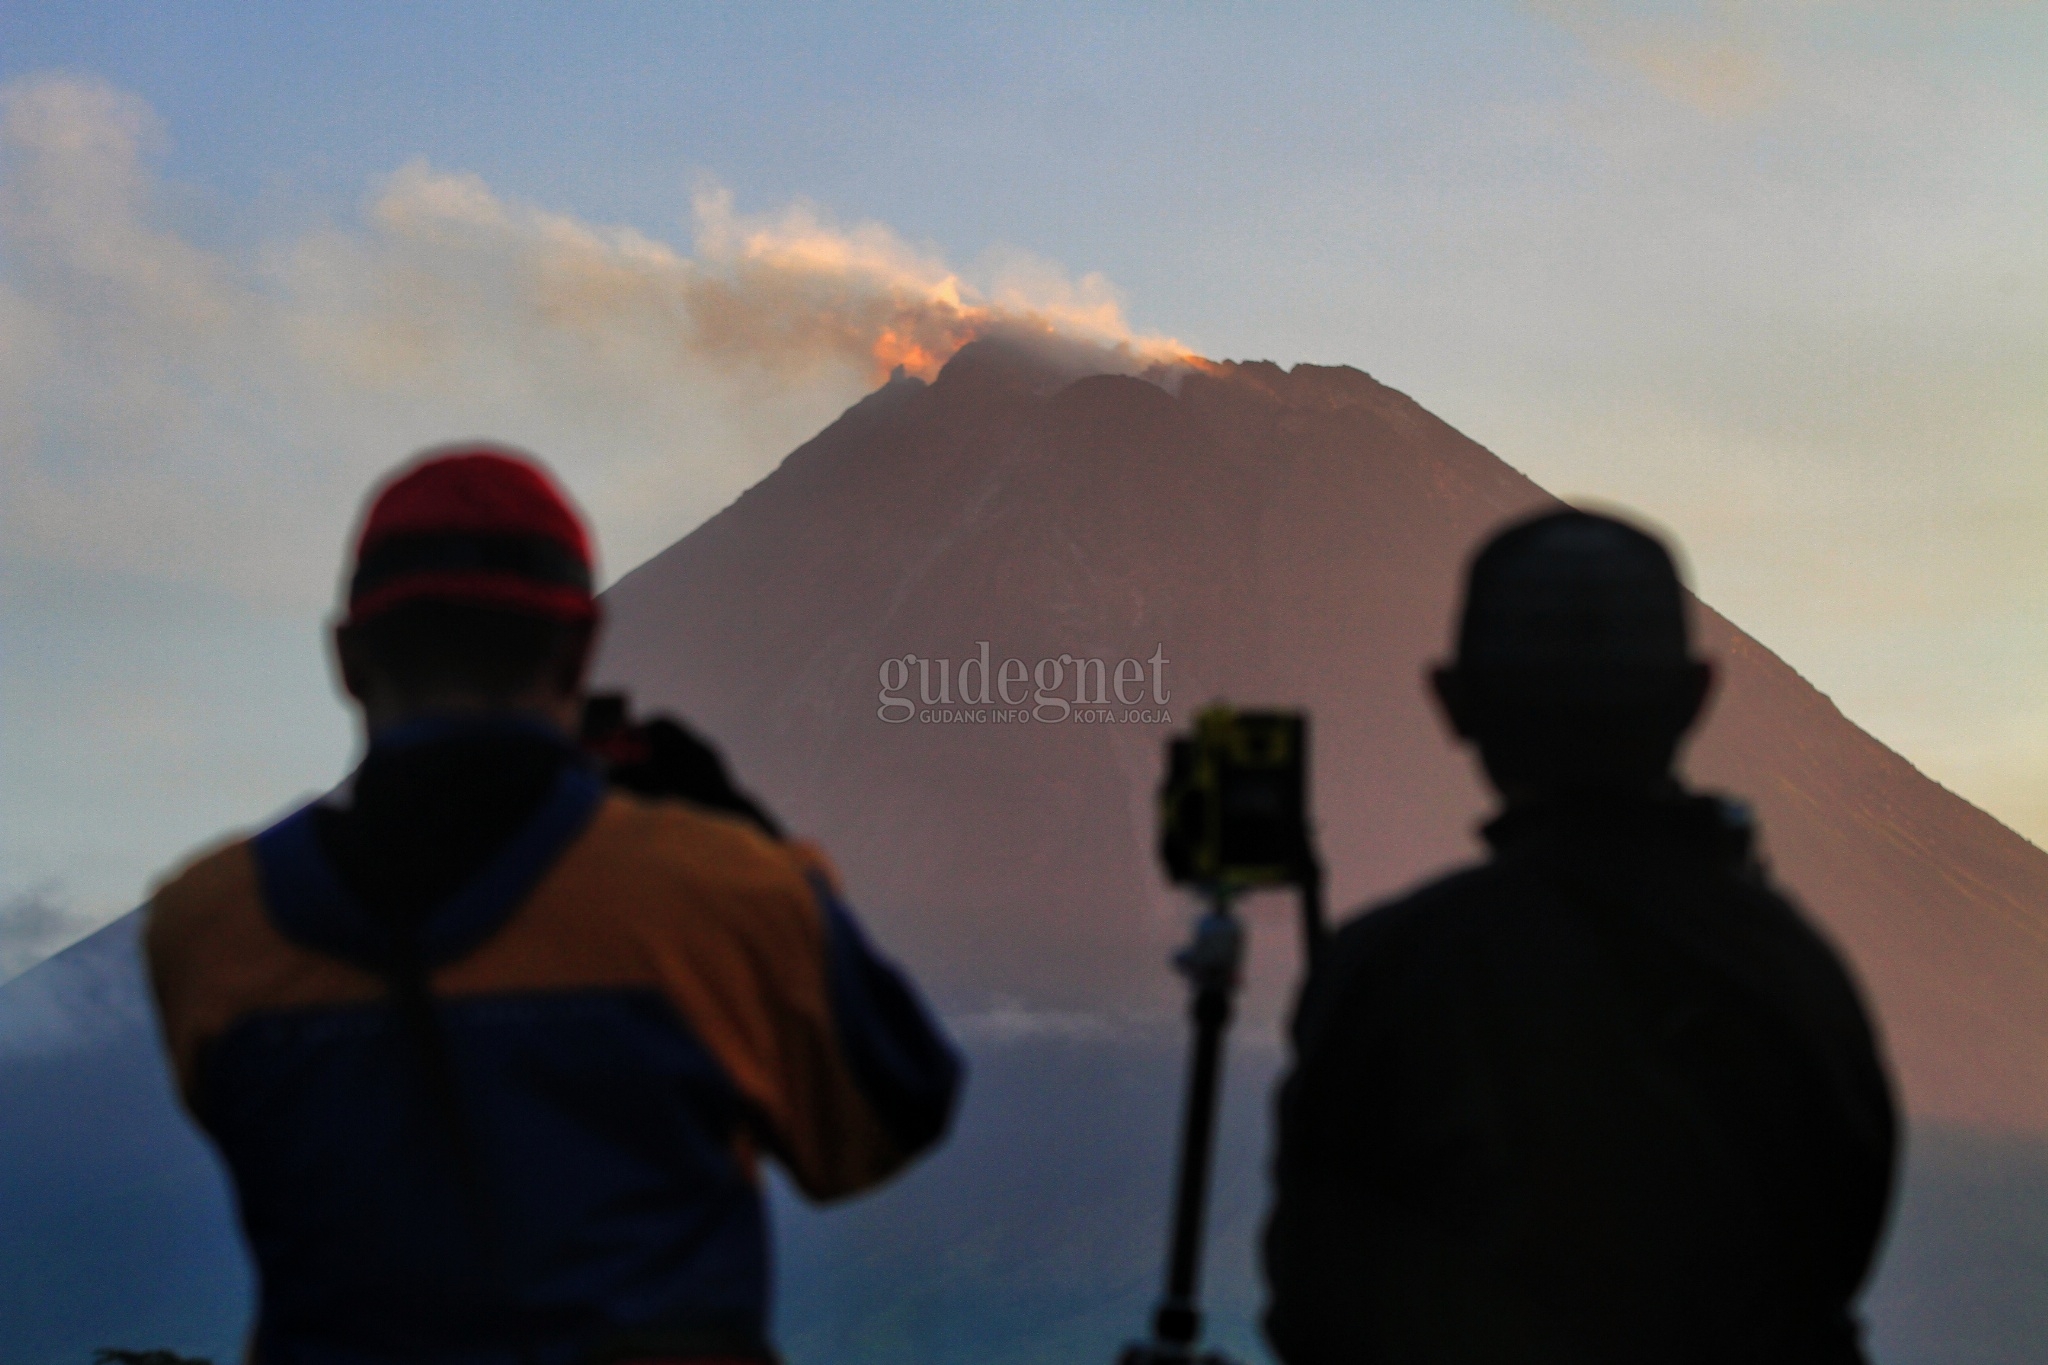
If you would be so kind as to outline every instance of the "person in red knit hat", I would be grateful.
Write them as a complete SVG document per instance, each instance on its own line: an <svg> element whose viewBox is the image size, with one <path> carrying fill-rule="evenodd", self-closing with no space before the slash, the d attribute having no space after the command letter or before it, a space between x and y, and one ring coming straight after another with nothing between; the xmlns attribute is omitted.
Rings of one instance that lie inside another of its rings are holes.
<svg viewBox="0 0 2048 1365"><path fill-rule="evenodd" d="M261 1286L250 1357L267 1365L426 1362L768 1361L769 1268L758 1159L770 1155L814 1198L870 1188L938 1141L950 1120L962 1067L909 981L869 945L819 852L785 838L751 806L725 810L612 789L573 742L599 611L584 523L535 461L499 446L430 451L382 486L365 514L335 640L344 685L364 720L366 757L337 789L265 830L202 855L154 894L145 939L163 1034L185 1103L227 1162Z"/></svg>

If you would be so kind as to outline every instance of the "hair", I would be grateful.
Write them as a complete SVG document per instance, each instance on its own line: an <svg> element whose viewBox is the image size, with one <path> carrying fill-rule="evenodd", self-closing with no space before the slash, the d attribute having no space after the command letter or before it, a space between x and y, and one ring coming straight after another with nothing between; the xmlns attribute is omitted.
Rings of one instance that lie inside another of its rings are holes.
<svg viewBox="0 0 2048 1365"><path fill-rule="evenodd" d="M368 661L403 695L416 698L458 693L503 702L530 691L580 661L592 628L587 623L559 621L513 610L422 599L401 605L348 627Z"/></svg>
<svg viewBox="0 0 2048 1365"><path fill-rule="evenodd" d="M1676 566L1660 540L1617 518L1564 509L1517 522L1491 539L1471 562L1458 640L1460 667L1545 668L1595 675L1684 663L1689 657L1685 598Z"/></svg>
<svg viewBox="0 0 2048 1365"><path fill-rule="evenodd" d="M1489 541L1472 563L1459 633L1457 670L1465 723L1497 782L1558 788L1640 784L1665 776L1699 704L1702 674L1689 649L1684 593L1672 556L1654 536L1614 518L1566 509L1516 523Z"/></svg>

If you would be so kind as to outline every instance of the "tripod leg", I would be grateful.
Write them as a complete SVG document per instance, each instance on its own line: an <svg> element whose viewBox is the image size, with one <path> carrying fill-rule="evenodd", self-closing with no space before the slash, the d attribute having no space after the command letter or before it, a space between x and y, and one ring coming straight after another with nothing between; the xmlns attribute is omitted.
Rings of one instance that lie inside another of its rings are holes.
<svg viewBox="0 0 2048 1365"><path fill-rule="evenodd" d="M1161 1340L1179 1345L1190 1345L1199 1334L1200 1316L1197 1307L1208 1185L1213 1152L1224 1033L1232 1011L1228 993L1221 988L1207 987L1197 993L1193 1008L1195 1038L1178 1166L1174 1227L1166 1295L1155 1317L1155 1332Z"/></svg>
<svg viewBox="0 0 2048 1365"><path fill-rule="evenodd" d="M1198 924L1194 942L1174 960L1194 988L1192 1003L1193 1042L1176 1177L1176 1190L1165 1293L1155 1312L1152 1341L1130 1347L1121 1358L1125 1365L1196 1365L1194 1346L1202 1327L1198 1299L1206 1203L1214 1143L1225 1032L1230 1021L1243 947L1243 929L1231 914L1227 895L1218 894L1211 912Z"/></svg>

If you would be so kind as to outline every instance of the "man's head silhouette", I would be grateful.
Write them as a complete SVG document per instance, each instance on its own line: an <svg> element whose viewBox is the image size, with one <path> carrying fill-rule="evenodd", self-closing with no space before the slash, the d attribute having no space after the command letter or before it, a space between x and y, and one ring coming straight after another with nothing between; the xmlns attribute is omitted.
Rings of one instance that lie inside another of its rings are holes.
<svg viewBox="0 0 2048 1365"><path fill-rule="evenodd" d="M567 498L533 457L501 445L465 444L429 450L390 477L367 505L347 587L346 615L334 631L344 687L360 704L372 733L424 713L518 711L573 729L598 617L589 534Z"/></svg>
<svg viewBox="0 0 2048 1365"><path fill-rule="evenodd" d="M1689 651L1685 595L1671 555L1655 537L1612 517L1567 509L1512 524L1485 545L1470 565L1454 663L1435 670L1431 682L1457 734L1475 744L1494 783L1511 804L1570 792L1647 789L1667 782L1678 743L1700 712L1711 682L1711 669Z"/></svg>

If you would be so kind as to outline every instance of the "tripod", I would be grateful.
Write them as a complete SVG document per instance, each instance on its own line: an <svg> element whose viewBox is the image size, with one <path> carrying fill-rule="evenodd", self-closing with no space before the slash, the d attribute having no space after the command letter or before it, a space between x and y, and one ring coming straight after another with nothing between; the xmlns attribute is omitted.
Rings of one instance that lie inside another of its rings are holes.
<svg viewBox="0 0 2048 1365"><path fill-rule="evenodd" d="M1154 1313L1151 1339L1126 1346L1118 1365L1235 1365L1221 1353L1196 1350L1200 1335L1199 1282L1209 1173L1212 1160L1224 1036L1231 1018L1244 951L1244 927L1233 912L1237 888L1214 886L1205 889L1210 907L1196 924L1192 941L1174 957L1174 967L1189 980L1191 991L1192 1052L1179 1150L1165 1291ZM1299 886L1306 960L1312 965L1324 938L1320 868L1310 859Z"/></svg>

